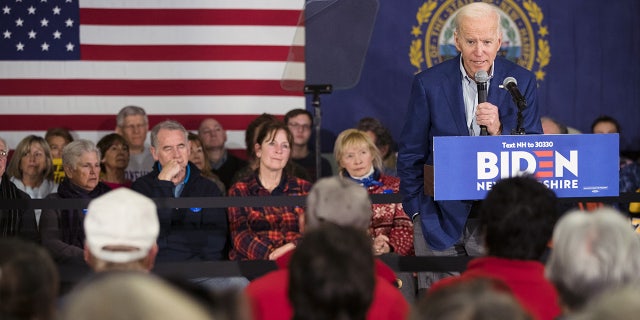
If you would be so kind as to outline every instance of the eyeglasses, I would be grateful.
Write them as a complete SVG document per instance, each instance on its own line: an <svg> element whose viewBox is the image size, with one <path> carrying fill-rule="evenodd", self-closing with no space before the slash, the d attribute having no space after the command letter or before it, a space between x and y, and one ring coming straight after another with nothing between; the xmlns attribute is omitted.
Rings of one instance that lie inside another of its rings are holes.
<svg viewBox="0 0 640 320"><path fill-rule="evenodd" d="M0 150L0 159L4 159L7 158L8 154L8 152L3 150Z"/></svg>
<svg viewBox="0 0 640 320"><path fill-rule="evenodd" d="M292 130L296 130L301 129L304 131L310 130L311 126L308 124L290 123L288 125Z"/></svg>

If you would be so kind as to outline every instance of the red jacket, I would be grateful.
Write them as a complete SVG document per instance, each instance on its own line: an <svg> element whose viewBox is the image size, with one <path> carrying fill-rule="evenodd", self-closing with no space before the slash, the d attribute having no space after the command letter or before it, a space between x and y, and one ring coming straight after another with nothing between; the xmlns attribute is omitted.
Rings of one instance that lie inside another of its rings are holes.
<svg viewBox="0 0 640 320"><path fill-rule="evenodd" d="M516 298L526 310L538 320L552 320L559 316L561 311L558 301L559 297L555 288L544 276L544 265L538 261L508 259L496 257L483 257L472 260L468 265L466 271L459 276L442 279L434 284L429 291L432 292L448 285L478 277L486 277L501 280L510 288Z"/></svg>
<svg viewBox="0 0 640 320"><path fill-rule="evenodd" d="M288 283L289 273L287 266L293 252L290 251L276 261L280 269L269 273L251 282L245 290L247 296L252 309L254 320L270 320L291 319L293 315L293 309L288 298ZM405 319L409 311L409 306L399 290L395 286L396 280L395 273L387 266L376 258L376 283L373 301L367 315L367 319L371 320L398 319Z"/></svg>

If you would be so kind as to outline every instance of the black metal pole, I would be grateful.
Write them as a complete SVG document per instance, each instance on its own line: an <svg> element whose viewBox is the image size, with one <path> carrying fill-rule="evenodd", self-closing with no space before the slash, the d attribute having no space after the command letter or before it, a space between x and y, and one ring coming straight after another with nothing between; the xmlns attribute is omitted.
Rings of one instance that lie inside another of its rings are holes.
<svg viewBox="0 0 640 320"><path fill-rule="evenodd" d="M332 91L332 85L306 85L304 88L304 94L313 94L312 99L312 105L314 109L314 118L315 140L315 160L316 176L316 180L322 176L321 167L321 123L322 119L321 114L321 103L320 94L330 94Z"/></svg>

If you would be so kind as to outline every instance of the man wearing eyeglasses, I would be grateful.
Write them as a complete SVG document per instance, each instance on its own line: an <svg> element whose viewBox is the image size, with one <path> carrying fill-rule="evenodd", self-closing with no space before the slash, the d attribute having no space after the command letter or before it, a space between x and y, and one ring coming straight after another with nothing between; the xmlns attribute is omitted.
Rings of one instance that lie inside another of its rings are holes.
<svg viewBox="0 0 640 320"><path fill-rule="evenodd" d="M120 134L126 140L128 144L130 156L129 164L125 170L125 178L133 182L138 178L152 171L154 161L146 143L149 126L148 118L144 109L137 106L126 106L119 111L116 121L117 121L116 133Z"/></svg>
<svg viewBox="0 0 640 320"><path fill-rule="evenodd" d="M309 142L311 135L313 124L312 116L311 113L303 109L293 109L285 114L284 121L293 135L294 141L291 155L291 159L296 163L303 167L308 173L311 182L315 182L318 178L316 171L315 153L309 149ZM327 177L332 175L332 169L329 161L321 157L321 172L320 177Z"/></svg>

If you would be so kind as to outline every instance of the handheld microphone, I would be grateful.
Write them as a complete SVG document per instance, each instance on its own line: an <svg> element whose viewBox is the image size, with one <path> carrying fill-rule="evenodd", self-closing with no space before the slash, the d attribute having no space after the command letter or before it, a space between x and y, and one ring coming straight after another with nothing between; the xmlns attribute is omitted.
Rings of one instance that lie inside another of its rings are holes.
<svg viewBox="0 0 640 320"><path fill-rule="evenodd" d="M506 77L503 82L502 87L508 90L512 97L514 102L519 106L517 107L524 109L525 106L526 108L526 100L521 93L518 88L516 79L512 77Z"/></svg>
<svg viewBox="0 0 640 320"><path fill-rule="evenodd" d="M475 73L475 81L477 85L478 97L478 104L485 102L487 102L487 83L490 78L485 70L480 70ZM487 126L483 125L480 125L480 136L488 136Z"/></svg>

